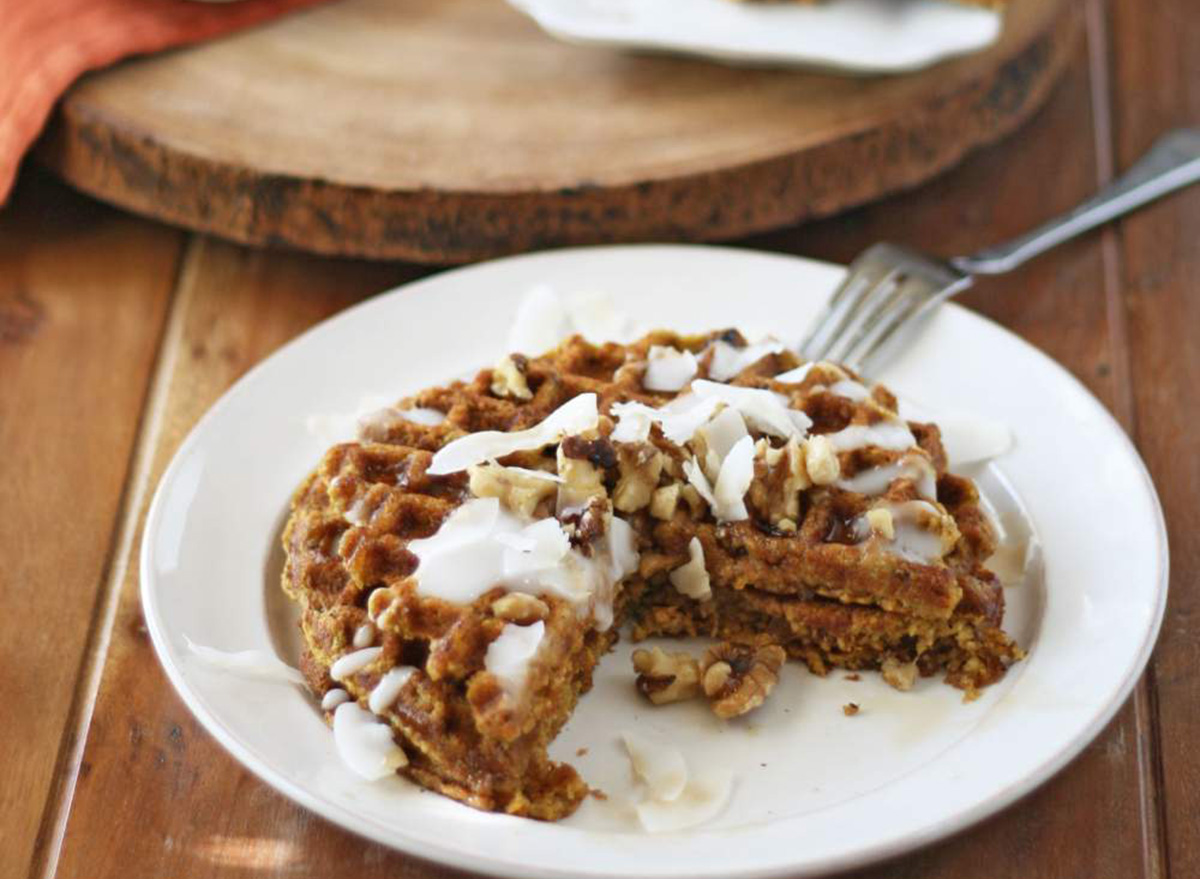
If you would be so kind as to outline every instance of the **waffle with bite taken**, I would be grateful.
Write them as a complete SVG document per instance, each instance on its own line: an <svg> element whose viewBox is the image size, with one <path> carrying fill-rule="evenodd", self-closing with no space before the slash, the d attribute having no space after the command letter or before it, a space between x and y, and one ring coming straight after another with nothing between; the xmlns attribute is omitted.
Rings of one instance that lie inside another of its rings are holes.
<svg viewBox="0 0 1200 879"><path fill-rule="evenodd" d="M940 675L972 699L1023 654L1002 629L1004 593L985 563L997 544L972 481L949 473L936 425L902 422L891 393L832 363L804 364L779 345L751 346L735 331L694 336L657 331L630 345L593 345L576 336L541 358L513 354L473 379L423 391L361 421L359 441L332 447L296 493L283 539L287 558L282 587L302 608L303 673L338 733L338 711L387 726L393 736L395 768L419 784L479 808L554 821L573 812L589 788L572 767L550 760L546 749L591 685L593 671L624 625L634 638L710 636L741 650L786 654L820 676L834 668L883 671L888 682L906 690L918 676Z"/></svg>

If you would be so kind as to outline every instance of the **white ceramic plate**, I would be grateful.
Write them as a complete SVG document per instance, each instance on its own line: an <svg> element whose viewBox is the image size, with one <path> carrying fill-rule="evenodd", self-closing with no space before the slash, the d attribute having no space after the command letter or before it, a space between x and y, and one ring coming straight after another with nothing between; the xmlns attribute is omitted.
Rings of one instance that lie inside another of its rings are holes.
<svg viewBox="0 0 1200 879"><path fill-rule="evenodd" d="M509 0L510 4L531 16L546 32L567 41L628 49L675 52L712 58L729 63L805 66L826 70L866 74L903 72L923 68L946 58L980 50L994 43L1002 28L1002 15L996 11L957 4L949 0L830 0L814 5L786 3L740 3L729 0Z"/></svg>
<svg viewBox="0 0 1200 879"><path fill-rule="evenodd" d="M603 291L644 324L696 330L737 325L799 334L842 275L842 268L801 259L714 247L642 246L570 250L513 258L442 274L351 308L289 344L245 376L197 425L164 476L149 515L142 551L142 595L149 631L169 678L204 725L245 766L295 801L349 829L405 851L456 866L515 877L722 877L799 876L857 865L914 848L958 830L1006 806L1057 771L1097 734L1127 696L1154 643L1166 596L1166 536L1154 489L1134 449L1105 410L1066 371L1011 333L955 305L939 311L924 338L879 377L930 412L977 412L1011 425L1017 444L1003 459L973 471L995 509L1030 522L1044 547L1044 566L1008 593L1007 627L1031 654L975 703L962 704L958 692L931 678L906 695L890 690L871 673L854 683L838 672L822 680L791 664L767 706L739 722L722 725L699 703L649 710L632 688L627 645L603 661L597 682L552 750L610 795L607 803L589 799L570 820L554 825L476 811L393 778L370 785L343 768L313 700L295 685L237 677L199 662L184 640L225 650L268 649L295 664L290 608L280 596L278 535L290 494L324 449L304 428L307 414L352 411L365 391L399 396L499 359L506 325L521 295L534 284ZM681 746L690 764L727 765L737 778L730 805L714 821L690 831L657 837L640 832L630 815L631 779L616 736L629 727L659 734ZM849 719L839 709L852 700L863 712Z"/></svg>

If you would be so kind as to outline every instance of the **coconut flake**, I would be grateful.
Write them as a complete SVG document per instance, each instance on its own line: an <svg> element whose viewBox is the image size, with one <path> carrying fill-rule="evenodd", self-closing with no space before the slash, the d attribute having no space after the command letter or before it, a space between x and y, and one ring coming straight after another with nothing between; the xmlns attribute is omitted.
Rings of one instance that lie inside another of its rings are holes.
<svg viewBox="0 0 1200 879"><path fill-rule="evenodd" d="M567 314L554 290L549 285L541 284L530 289L521 299L508 335L507 350L511 352L521 352L536 355L553 349L572 331Z"/></svg>
<svg viewBox="0 0 1200 879"><path fill-rule="evenodd" d="M610 414L617 421L610 438L615 442L626 443L639 443L647 440L658 410L640 403L631 402L627 403L615 403L610 408Z"/></svg>
<svg viewBox="0 0 1200 879"><path fill-rule="evenodd" d="M971 415L937 416L937 423L950 467L957 467L989 460L1005 454L1013 448L1015 442L1012 430L1003 422Z"/></svg>
<svg viewBox="0 0 1200 879"><path fill-rule="evenodd" d="M872 446L887 450L900 451L916 446L916 440L908 426L902 422L898 421L883 421L870 425L851 425L840 431L826 435L837 451L849 451L865 447Z"/></svg>
<svg viewBox="0 0 1200 879"><path fill-rule="evenodd" d="M531 662L537 653L545 635L545 624L541 620L529 626L521 626L511 623L506 624L497 638L489 645L485 658L484 668L497 678L506 693L515 700L523 693Z"/></svg>
<svg viewBox="0 0 1200 879"><path fill-rule="evenodd" d="M629 315L616 307L611 296L598 292L586 292L571 296L565 304L567 316L574 330L593 343L614 342L628 342L637 334L633 321Z"/></svg>
<svg viewBox="0 0 1200 879"><path fill-rule="evenodd" d="M273 654L265 650L225 651L210 647L196 644L184 635L188 650L206 665L212 668L232 673L238 676L287 683L304 684L304 677L298 670L284 663Z"/></svg>
<svg viewBox="0 0 1200 879"><path fill-rule="evenodd" d="M646 784L649 798L666 804L677 800L684 791L688 781L688 771L684 755L676 748L650 739L633 732L625 731L621 735L635 775Z"/></svg>
<svg viewBox="0 0 1200 879"><path fill-rule="evenodd" d="M738 348L722 340L717 340L708 347L712 354L708 371L709 378L724 383L768 355L784 351L784 345L777 341L764 341L742 348Z"/></svg>
<svg viewBox="0 0 1200 879"><path fill-rule="evenodd" d="M705 459L702 463L709 480L716 480L725 458L737 442L748 435L745 422L740 412L732 407L725 407L707 423L697 429L696 435L703 439L707 448Z"/></svg>
<svg viewBox="0 0 1200 879"><path fill-rule="evenodd" d="M512 432L486 431L469 434L446 445L434 455L427 472L432 475L442 475L461 471L472 465L499 458L518 451L535 450L560 441L566 435L579 434L596 427L598 420L597 395L590 392L576 396L558 408L539 424L526 430Z"/></svg>
<svg viewBox="0 0 1200 879"><path fill-rule="evenodd" d="M355 773L368 780L378 780L394 774L397 769L406 765L408 761L403 751L395 742L390 727L378 721L373 714L353 702L345 702L337 707L334 714L333 727L335 746L344 763Z"/></svg>
<svg viewBox="0 0 1200 879"><path fill-rule="evenodd" d="M698 462L694 458L683 461L682 468L686 478L711 508L715 511L716 502L712 487Z"/></svg>
<svg viewBox="0 0 1200 879"><path fill-rule="evenodd" d="M714 398L703 399L692 394L685 394L674 399L658 409L634 402L612 404L610 411L617 423L611 438L617 442L643 442L648 438L651 424L658 422L665 438L678 445L682 445L692 439L699 428L711 419L720 406L721 401Z"/></svg>
<svg viewBox="0 0 1200 879"><path fill-rule="evenodd" d="M670 801L648 799L635 806L640 822L645 830L651 833L663 833L681 830L699 825L711 820L721 813L729 801L733 786L733 773L725 769L713 769L693 776L677 799Z"/></svg>
<svg viewBox="0 0 1200 879"><path fill-rule="evenodd" d="M703 399L716 399L738 410L752 428L785 439L802 432L808 428L801 429L788 407L784 395L765 389L730 386L706 380L697 380L692 383L693 392Z"/></svg>
<svg viewBox="0 0 1200 879"><path fill-rule="evenodd" d="M866 399L870 396L870 392L865 386L858 382L848 379L836 381L829 389L832 394L855 401L861 401Z"/></svg>
<svg viewBox="0 0 1200 879"><path fill-rule="evenodd" d="M305 423L307 432L318 439L324 446L331 446L344 442L350 442L357 438L360 420L374 413L387 409L392 400L379 394L366 394L360 398L357 408L351 412L327 414L314 414L307 417Z"/></svg>
<svg viewBox="0 0 1200 879"><path fill-rule="evenodd" d="M682 595L701 601L710 599L712 594L710 580L705 564L703 547L698 538L693 537L689 543L689 561L669 573L669 580Z"/></svg>
<svg viewBox="0 0 1200 879"><path fill-rule="evenodd" d="M369 710L378 716L395 702L404 686L416 672L416 668L409 666L396 666L385 673L370 693L368 700Z"/></svg>
<svg viewBox="0 0 1200 879"><path fill-rule="evenodd" d="M745 495L749 488L754 476L754 440L748 435L737 442L724 460L713 492L716 503L715 515L721 521L740 521L748 518L748 513L744 501Z"/></svg>
<svg viewBox="0 0 1200 879"><path fill-rule="evenodd" d="M673 347L655 345L650 348L648 357L647 366L643 379L643 386L650 391L678 391L687 385L697 373L698 367L695 355L689 351L681 351Z"/></svg>

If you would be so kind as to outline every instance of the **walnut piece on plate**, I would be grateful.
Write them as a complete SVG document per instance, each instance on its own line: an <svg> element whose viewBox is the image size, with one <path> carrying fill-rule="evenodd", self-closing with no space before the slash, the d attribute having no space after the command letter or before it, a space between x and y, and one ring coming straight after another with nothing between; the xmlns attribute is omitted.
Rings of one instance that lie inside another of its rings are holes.
<svg viewBox="0 0 1200 879"><path fill-rule="evenodd" d="M778 676L786 657L785 651L775 644L757 647L726 642L706 650L702 663L701 684L715 714L723 719L729 719L746 714L763 704L778 681Z"/></svg>
<svg viewBox="0 0 1200 879"><path fill-rule="evenodd" d="M636 684L639 691L656 706L694 698L700 694L700 668L696 660L686 652L667 653L657 646L649 650L643 649L634 650L632 658L634 668L637 673Z"/></svg>

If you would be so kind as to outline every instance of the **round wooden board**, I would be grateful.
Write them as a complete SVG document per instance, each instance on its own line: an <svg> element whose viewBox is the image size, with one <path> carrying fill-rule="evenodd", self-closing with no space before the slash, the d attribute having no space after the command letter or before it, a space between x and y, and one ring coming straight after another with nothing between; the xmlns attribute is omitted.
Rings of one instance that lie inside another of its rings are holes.
<svg viewBox="0 0 1200 879"><path fill-rule="evenodd" d="M1013 129L1040 105L1064 66L1079 25L1078 4L1067 0L1012 0L1002 40L989 51L902 77L848 78L785 70L740 69L681 57L641 56L559 43L500 0L341 0L214 43L123 64L80 81L67 95L38 154L70 182L93 195L150 216L250 244L283 244L322 253L437 262L460 262L555 245L642 240L710 240L739 236L842 210L929 178L974 148Z"/></svg>

